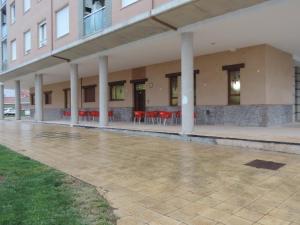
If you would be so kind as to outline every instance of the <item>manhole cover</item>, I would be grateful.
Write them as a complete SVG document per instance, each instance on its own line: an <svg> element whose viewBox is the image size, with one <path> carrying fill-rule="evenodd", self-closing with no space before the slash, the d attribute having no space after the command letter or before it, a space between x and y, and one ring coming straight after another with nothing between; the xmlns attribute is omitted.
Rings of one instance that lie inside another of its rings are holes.
<svg viewBox="0 0 300 225"><path fill-rule="evenodd" d="M78 133L61 132L42 132L36 135L37 138L44 138L61 139L81 139L81 135Z"/></svg>
<svg viewBox="0 0 300 225"><path fill-rule="evenodd" d="M250 162L245 164L247 166L253 167L257 168L262 169L277 170L286 165L286 164L270 161L261 160L255 159L257 160L254 160Z"/></svg>

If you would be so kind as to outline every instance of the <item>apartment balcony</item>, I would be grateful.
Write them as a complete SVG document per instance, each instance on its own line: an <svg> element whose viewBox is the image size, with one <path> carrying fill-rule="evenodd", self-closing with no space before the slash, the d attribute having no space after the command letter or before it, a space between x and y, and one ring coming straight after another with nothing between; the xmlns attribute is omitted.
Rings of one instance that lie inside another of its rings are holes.
<svg viewBox="0 0 300 225"><path fill-rule="evenodd" d="M7 37L7 25L2 25L1 30L1 38L4 39Z"/></svg>
<svg viewBox="0 0 300 225"><path fill-rule="evenodd" d="M7 60L3 60L1 64L1 71L6 71L8 68L8 64Z"/></svg>
<svg viewBox="0 0 300 225"><path fill-rule="evenodd" d="M105 7L102 7L102 8L96 11L91 13L84 17L84 34L85 36L90 35L94 33L98 32L104 29L105 27Z"/></svg>

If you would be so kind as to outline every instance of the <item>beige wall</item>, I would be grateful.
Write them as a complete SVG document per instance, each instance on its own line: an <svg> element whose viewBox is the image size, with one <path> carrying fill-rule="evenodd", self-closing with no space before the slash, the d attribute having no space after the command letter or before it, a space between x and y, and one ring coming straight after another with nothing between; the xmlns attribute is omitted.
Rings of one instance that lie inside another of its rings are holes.
<svg viewBox="0 0 300 225"><path fill-rule="evenodd" d="M267 104L293 104L294 102L293 93L290 91L294 89L293 85L294 73L293 64L293 60L292 55L281 51L270 46L266 46L266 100Z"/></svg>
<svg viewBox="0 0 300 225"><path fill-rule="evenodd" d="M40 1L36 0L31 0L31 9L24 14L23 7L23 0L8 0L7 5L8 37L7 41L8 45L8 60L10 68L17 66L27 61L29 61L50 53L52 48L52 40L53 42L53 49L59 48L68 44L78 39L79 33L78 0L53 0L53 12L52 10L53 24L51 17L51 0L45 0ZM56 37L56 19L56 12L68 4L70 8L70 33L58 39ZM47 45L41 48L38 45L38 24L45 20L47 23ZM32 42L32 48L29 54L25 55L24 52L24 32L28 31L31 30ZM13 61L11 59L11 41L15 39L17 42L17 60ZM10 6L14 1L16 5L16 22L11 25L10 14Z"/></svg>
<svg viewBox="0 0 300 225"><path fill-rule="evenodd" d="M293 71L293 63L292 56L281 51L265 45L260 45L241 49L231 52L224 52L197 57L195 57L195 69L200 69L200 74L198 74L196 80L197 92L197 105L228 105L228 77L227 72L222 70L223 65L228 65L245 63L245 68L241 69L241 105L278 104L293 104L293 89L292 85ZM145 70L147 81L146 86L146 106L169 106L169 79L165 77L166 74L180 72L180 60L170 62L147 66ZM125 89L125 101L116 101L108 103L110 107L129 107L133 106L133 86L130 82L131 79L136 79L136 71L144 71L142 70L126 70L109 74L109 82L115 81L126 80ZM69 82L65 83L55 84L45 86L44 90L53 90L53 106L47 107L63 107L63 89L69 87ZM96 92L96 103L83 103L82 108L94 108L98 107L98 77L94 76L83 79L82 85L97 85Z"/></svg>

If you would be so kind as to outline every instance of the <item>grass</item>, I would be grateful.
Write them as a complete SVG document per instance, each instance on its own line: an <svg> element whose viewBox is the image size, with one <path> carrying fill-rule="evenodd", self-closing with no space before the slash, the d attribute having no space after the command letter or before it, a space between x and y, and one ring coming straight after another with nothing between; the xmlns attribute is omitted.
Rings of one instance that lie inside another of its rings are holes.
<svg viewBox="0 0 300 225"><path fill-rule="evenodd" d="M116 219L111 208L105 199L102 198L94 187L42 164L20 155L0 145L0 225L112 225L116 224Z"/></svg>

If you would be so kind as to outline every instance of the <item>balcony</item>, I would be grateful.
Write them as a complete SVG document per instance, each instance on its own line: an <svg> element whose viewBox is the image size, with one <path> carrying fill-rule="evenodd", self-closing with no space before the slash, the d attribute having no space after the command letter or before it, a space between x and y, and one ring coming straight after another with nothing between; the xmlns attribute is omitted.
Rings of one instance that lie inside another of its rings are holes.
<svg viewBox="0 0 300 225"><path fill-rule="evenodd" d="M84 34L85 36L90 35L94 33L98 32L104 29L105 27L104 17L105 13L104 14L105 8L106 7L103 7L96 11L91 13L84 17Z"/></svg>
<svg viewBox="0 0 300 225"><path fill-rule="evenodd" d="M7 25L5 24L6 25L2 25L1 28L1 38L4 39L7 37Z"/></svg>
<svg viewBox="0 0 300 225"><path fill-rule="evenodd" d="M2 72L7 70L8 68L8 64L7 60L3 60L1 64L1 70Z"/></svg>

